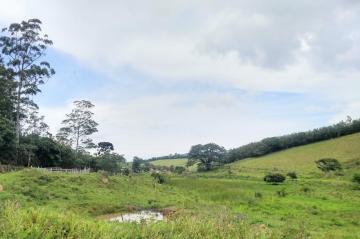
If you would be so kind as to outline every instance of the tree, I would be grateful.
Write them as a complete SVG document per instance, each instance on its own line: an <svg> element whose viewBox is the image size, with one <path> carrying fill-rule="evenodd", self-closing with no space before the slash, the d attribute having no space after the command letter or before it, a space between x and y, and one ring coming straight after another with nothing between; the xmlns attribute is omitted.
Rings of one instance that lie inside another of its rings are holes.
<svg viewBox="0 0 360 239"><path fill-rule="evenodd" d="M275 184L281 183L286 180L285 176L279 173L270 173L266 175L265 174L264 180L265 182Z"/></svg>
<svg viewBox="0 0 360 239"><path fill-rule="evenodd" d="M20 122L22 117L22 113L24 106L31 105L36 105L29 96L35 95L40 92L39 85L44 84L44 80L50 78L55 72L48 62L44 61L39 62L40 59L45 56L45 53L48 46L52 45L52 41L48 39L48 35L41 35L41 21L37 19L31 19L29 20L11 24L8 28L4 28L2 31L8 33L0 38L0 46L2 54L5 56L5 63L6 67L12 74L15 84L15 114L16 140L17 146L19 143L21 132L21 126Z"/></svg>
<svg viewBox="0 0 360 239"><path fill-rule="evenodd" d="M332 171L341 170L342 168L341 164L340 163L337 159L329 158L325 158L316 161L316 164L319 169L324 172L328 172Z"/></svg>
<svg viewBox="0 0 360 239"><path fill-rule="evenodd" d="M49 127L44 121L44 116L39 116L38 108L35 106L28 106L26 109L26 117L23 118L21 124L22 124L23 134L26 135L34 135L45 136L49 135L48 130L49 132Z"/></svg>
<svg viewBox="0 0 360 239"><path fill-rule="evenodd" d="M202 170L207 171L211 169L215 166L223 163L223 160L225 156L226 152L225 148L213 143L209 143L209 144L202 145L200 144L192 146L188 155L189 157L188 166L195 164L195 163L199 161L198 170Z"/></svg>
<svg viewBox="0 0 360 239"><path fill-rule="evenodd" d="M144 160L140 158L135 156L133 159L132 166L132 171L135 173L140 173L141 169L141 164L143 161Z"/></svg>
<svg viewBox="0 0 360 239"><path fill-rule="evenodd" d="M12 162L15 158L14 152L16 151L15 138L15 130L13 122L14 102L13 93L14 85L11 79L11 75L7 74L9 73L4 66L0 54L0 153L0 163L5 163L7 164Z"/></svg>
<svg viewBox="0 0 360 239"><path fill-rule="evenodd" d="M14 152L16 151L15 136L15 130L13 125L12 122L7 119L3 117L0 117L0 164L2 163L7 164L11 163L15 159L15 155Z"/></svg>
<svg viewBox="0 0 360 239"><path fill-rule="evenodd" d="M13 121L14 117L14 103L15 105L14 98L14 93L15 85L12 79L12 75L10 71L6 69L4 65L3 66L3 61L0 54L0 108L0 116L1 118L9 120L9 121Z"/></svg>
<svg viewBox="0 0 360 239"><path fill-rule="evenodd" d="M102 155L108 153L109 153L114 150L114 147L112 143L108 142L99 142L97 146L98 151L98 155Z"/></svg>
<svg viewBox="0 0 360 239"><path fill-rule="evenodd" d="M120 166L124 164L125 164L125 158L121 155L114 153L105 153L98 158L97 163L97 170L103 170L108 172L115 173L120 172L121 168Z"/></svg>
<svg viewBox="0 0 360 239"><path fill-rule="evenodd" d="M97 128L97 123L93 119L93 112L90 111L94 106L90 101L83 100L74 102L75 108L71 112L71 113L66 115L67 119L63 120L62 123L64 126L59 131L57 135L58 140L74 147L76 154L81 150L87 148L91 148L95 147L91 139L87 137L98 131Z"/></svg>

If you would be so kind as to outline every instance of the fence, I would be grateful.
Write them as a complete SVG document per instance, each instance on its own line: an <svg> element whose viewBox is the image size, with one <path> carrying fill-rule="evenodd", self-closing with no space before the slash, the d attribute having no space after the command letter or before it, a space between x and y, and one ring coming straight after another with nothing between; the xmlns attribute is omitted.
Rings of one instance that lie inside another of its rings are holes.
<svg viewBox="0 0 360 239"><path fill-rule="evenodd" d="M86 173L90 173L90 168L78 169L77 168L71 169L65 169L57 167L50 167L46 168L36 168L40 170L45 170L51 172L60 172L73 173L82 174Z"/></svg>

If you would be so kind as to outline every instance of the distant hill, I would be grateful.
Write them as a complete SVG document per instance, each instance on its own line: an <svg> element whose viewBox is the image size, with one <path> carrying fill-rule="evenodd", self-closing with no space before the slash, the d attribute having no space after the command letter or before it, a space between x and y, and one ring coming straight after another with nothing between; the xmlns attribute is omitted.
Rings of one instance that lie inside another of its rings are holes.
<svg viewBox="0 0 360 239"><path fill-rule="evenodd" d="M224 173L225 169L231 171L231 173L242 175L263 176L265 172L274 171L280 171L286 173L289 171L296 171L303 174L308 174L319 173L319 171L316 167L315 161L319 159L329 157L338 159L346 167L350 170L359 170L360 166L360 133L349 135L338 138L296 147L259 157L255 158L248 158L226 165L217 171L217 173Z"/></svg>

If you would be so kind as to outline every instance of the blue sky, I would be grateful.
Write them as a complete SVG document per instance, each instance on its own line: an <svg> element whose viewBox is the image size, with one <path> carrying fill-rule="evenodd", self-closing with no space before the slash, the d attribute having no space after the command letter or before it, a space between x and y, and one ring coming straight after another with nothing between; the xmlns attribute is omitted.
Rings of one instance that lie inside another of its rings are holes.
<svg viewBox="0 0 360 239"><path fill-rule="evenodd" d="M99 124L99 132L93 136L95 141L105 140L113 142L117 151L129 158L135 155L147 157L178 152L187 152L192 144L214 142L230 148L266 137L310 129L338 122L348 116L359 117L360 104L358 90L360 86L360 4L352 0L338 1L270 1L198 1L194 2L176 1L104 1L67 0L54 2L37 0L0 0L0 25L5 26L12 22L35 17L43 20L43 29L54 42L46 57L57 72L42 88L43 92L35 98L52 131L56 133L65 114L70 111L72 100L89 99L95 104L95 117Z"/></svg>

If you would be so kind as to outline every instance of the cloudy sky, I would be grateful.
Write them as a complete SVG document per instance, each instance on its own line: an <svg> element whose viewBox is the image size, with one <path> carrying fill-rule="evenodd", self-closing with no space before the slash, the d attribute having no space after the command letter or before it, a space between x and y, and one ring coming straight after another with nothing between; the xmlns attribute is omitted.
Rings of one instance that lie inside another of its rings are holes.
<svg viewBox="0 0 360 239"><path fill-rule="evenodd" d="M117 151L130 159L134 155L148 157L178 152L187 152L192 144L212 142L231 148L266 137L306 130L340 121L349 115L356 119L360 114L360 0L303 0L299 1L279 0L199 0L195 1L171 0L102 0L0 0L0 26L5 27L11 23L31 18L38 18L43 21L43 29L55 43L46 56L58 73L42 87L43 93L35 97L52 131L56 132L64 115L70 111L72 100L89 99L96 105L95 113L100 129L93 139L113 142Z"/></svg>

